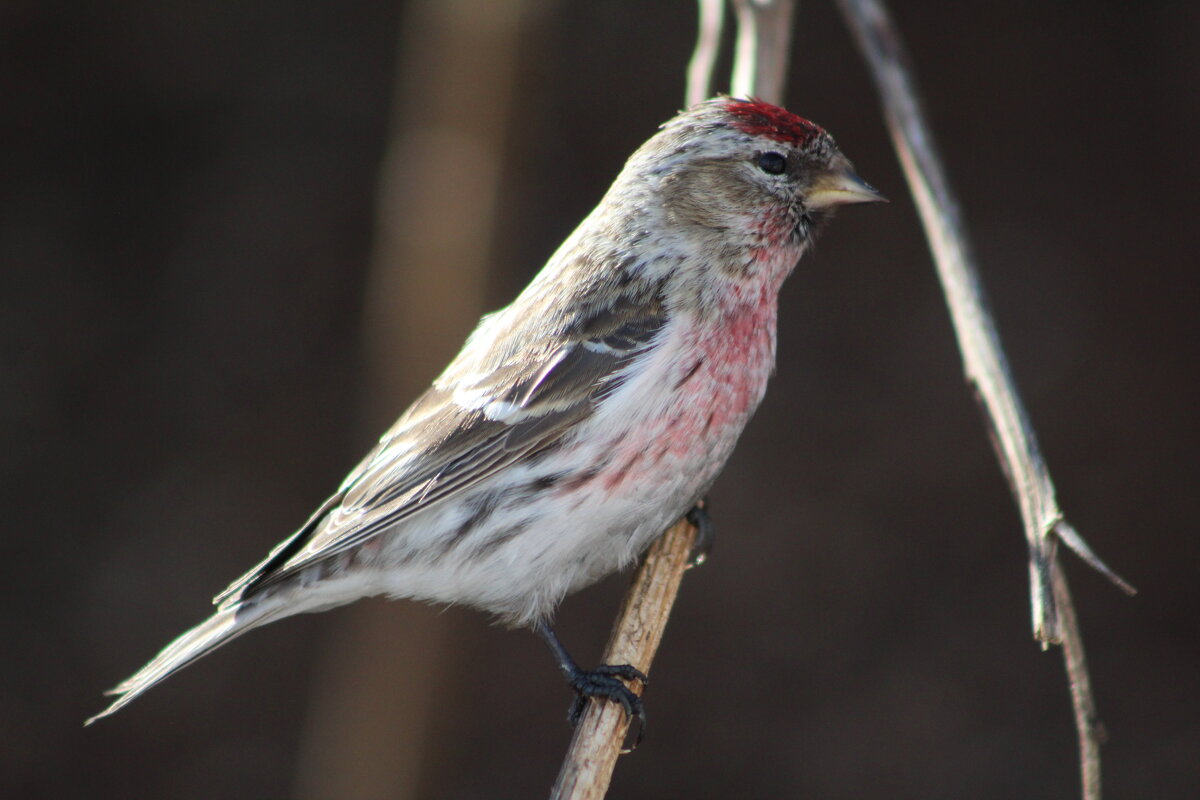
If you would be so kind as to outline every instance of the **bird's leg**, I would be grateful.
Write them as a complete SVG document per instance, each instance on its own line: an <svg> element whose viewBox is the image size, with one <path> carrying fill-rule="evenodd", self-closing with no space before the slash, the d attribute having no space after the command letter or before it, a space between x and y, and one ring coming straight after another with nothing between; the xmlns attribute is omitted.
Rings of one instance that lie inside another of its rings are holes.
<svg viewBox="0 0 1200 800"><path fill-rule="evenodd" d="M620 704L628 716L637 719L639 724L634 746L640 743L646 722L644 707L640 698L618 679L639 680L645 686L648 682L647 676L631 665L601 665L591 671L581 669L569 654L549 625L543 621L533 625L533 630L547 643L567 681L576 691L577 697L569 712L568 718L572 724L577 723L589 697L609 699Z"/></svg>
<svg viewBox="0 0 1200 800"><path fill-rule="evenodd" d="M697 531L694 543L689 554L688 563L690 567L699 566L705 562L715 543L715 527L708 510L708 498L701 498L685 516L688 522L694 526Z"/></svg>

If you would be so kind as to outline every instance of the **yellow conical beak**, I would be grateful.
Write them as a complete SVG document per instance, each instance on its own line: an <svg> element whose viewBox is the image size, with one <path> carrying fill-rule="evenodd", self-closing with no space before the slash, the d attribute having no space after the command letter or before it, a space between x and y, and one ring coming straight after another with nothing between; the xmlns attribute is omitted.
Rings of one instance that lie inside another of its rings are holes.
<svg viewBox="0 0 1200 800"><path fill-rule="evenodd" d="M809 189L806 198L806 205L810 208L819 209L838 205L871 202L889 202L882 195L848 168L836 168L817 178Z"/></svg>

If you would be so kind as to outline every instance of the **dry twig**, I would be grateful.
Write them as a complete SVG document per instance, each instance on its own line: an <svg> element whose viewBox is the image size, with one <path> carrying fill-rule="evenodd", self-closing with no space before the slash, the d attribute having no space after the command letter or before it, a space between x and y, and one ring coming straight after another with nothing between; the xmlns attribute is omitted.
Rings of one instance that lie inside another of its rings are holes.
<svg viewBox="0 0 1200 800"><path fill-rule="evenodd" d="M712 92L712 77L715 69L724 23L725 0L698 0L698 28L697 43L687 69L687 82L686 105L690 107L708 98Z"/></svg>
<svg viewBox="0 0 1200 800"><path fill-rule="evenodd" d="M664 632L667 620L679 588L696 534L695 528L685 520L681 520L654 543L636 572L605 650L604 663L631 664L647 675ZM551 795L554 800L595 800L605 796L622 744L627 736L630 720L620 704L609 702L590 702L578 723L568 752ZM641 688L635 685L634 690L640 694Z"/></svg>
<svg viewBox="0 0 1200 800"><path fill-rule="evenodd" d="M839 7L874 77L884 108L887 124L930 243L964 361L964 370L991 425L993 444L1020 509L1030 554L1031 595L1034 636L1044 645L1063 645L1080 744L1083 791L1086 800L1100 800L1099 730L1075 614L1057 556L1056 543L1061 542L1131 595L1134 590L1105 566L1064 519L1034 433L1011 378L992 319L985 306L974 260L956 199L950 189L923 112L902 39L881 0L838 0Z"/></svg>
<svg viewBox="0 0 1200 800"><path fill-rule="evenodd" d="M781 104L783 99L787 64L790 53L794 4L793 0L733 0L738 26L735 47L731 92L736 97L757 97L772 103Z"/></svg>

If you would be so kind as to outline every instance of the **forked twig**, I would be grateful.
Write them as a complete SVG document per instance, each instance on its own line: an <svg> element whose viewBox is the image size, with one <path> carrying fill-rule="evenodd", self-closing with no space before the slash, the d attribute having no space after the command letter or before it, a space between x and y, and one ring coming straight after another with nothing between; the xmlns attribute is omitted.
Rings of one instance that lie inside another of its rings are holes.
<svg viewBox="0 0 1200 800"><path fill-rule="evenodd" d="M1056 543L1061 542L1127 592L1135 591L1101 562L1063 517L1032 427L1018 397L991 318L984 301L976 268L957 202L949 186L923 112L903 42L881 0L838 0L838 5L872 73L882 100L889 131L922 220L952 317L967 376L990 423L993 444L1020 510L1030 555L1032 618L1034 635L1043 645L1062 644L1068 673L1080 745L1083 790L1086 800L1100 800L1099 730L1081 640L1065 577L1057 560Z"/></svg>

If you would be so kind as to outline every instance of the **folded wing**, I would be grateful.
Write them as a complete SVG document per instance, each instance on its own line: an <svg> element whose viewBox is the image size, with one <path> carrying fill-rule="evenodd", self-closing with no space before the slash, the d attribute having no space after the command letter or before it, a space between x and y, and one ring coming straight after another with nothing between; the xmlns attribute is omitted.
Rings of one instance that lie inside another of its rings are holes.
<svg viewBox="0 0 1200 800"><path fill-rule="evenodd" d="M522 347L506 348L495 342L487 351L495 358L460 357L400 419L342 485L300 529L271 552L267 558L214 599L222 607L243 601L287 578L357 546L407 518L480 484L501 470L560 441L620 385L631 363L654 347L667 315L659 298L624 297L610 307L575 316L573 326L552 336L539 347L529 345L527 324L500 333L503 340L524 339ZM484 321L483 325L503 325L512 308Z"/></svg>

